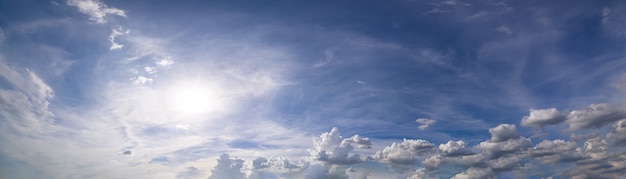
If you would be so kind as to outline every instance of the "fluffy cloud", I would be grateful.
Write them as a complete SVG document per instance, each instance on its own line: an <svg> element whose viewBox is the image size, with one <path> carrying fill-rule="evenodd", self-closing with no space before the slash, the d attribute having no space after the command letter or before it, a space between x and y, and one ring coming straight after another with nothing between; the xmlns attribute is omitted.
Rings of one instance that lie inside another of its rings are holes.
<svg viewBox="0 0 626 179"><path fill-rule="evenodd" d="M434 146L433 144L425 140L412 140L404 139L403 142L398 143L394 142L389 146L385 147L382 151L377 151L373 158L381 161L387 163L401 165L414 165L417 160L417 156L422 156L431 151Z"/></svg>
<svg viewBox="0 0 626 179"><path fill-rule="evenodd" d="M490 128L489 131L492 136L488 141L481 142L476 148L480 149L492 159L498 160L505 155L513 155L518 152L526 150L532 146L531 140L520 136L520 135L517 131L516 126L511 124L501 124L494 128Z"/></svg>
<svg viewBox="0 0 626 179"><path fill-rule="evenodd" d="M521 125L524 126L542 127L546 125L551 125L558 124L562 122L566 119L566 116L560 112L555 108L551 108L547 109L532 109L530 110L530 114L529 116L525 116L522 118Z"/></svg>
<svg viewBox="0 0 626 179"><path fill-rule="evenodd" d="M311 157L315 160L321 161L330 164L339 164L339 165L360 163L365 161L367 158L362 156L358 154L349 154L354 148L351 144L355 139L362 144L358 144L360 145L370 147L368 146L372 144L367 145L368 139L363 139L358 136L350 137L352 138L344 139L340 134L339 129L335 127L329 132L323 133L318 137L313 140L313 145L314 149L310 150Z"/></svg>
<svg viewBox="0 0 626 179"><path fill-rule="evenodd" d="M241 172L241 170L243 166L244 160L240 159L232 158L230 158L230 155L226 154L221 154L217 160L218 162L216 166L211 170L212 174L209 178L210 179L243 179L247 178L245 174Z"/></svg>
<svg viewBox="0 0 626 179"><path fill-rule="evenodd" d="M77 7L80 12L90 16L90 20L94 21L94 22L102 24L107 22L106 17L108 15L115 15L123 17L126 17L125 11L116 8L110 7L103 3L97 0L68 0L66 5Z"/></svg>
<svg viewBox="0 0 626 179"><path fill-rule="evenodd" d="M458 140L460 141L448 141L447 143L439 145L439 151L445 156L458 156L469 155L473 154L473 152L465 148L465 143L466 142Z"/></svg>
<svg viewBox="0 0 626 179"><path fill-rule="evenodd" d="M435 120L423 118L418 118L420 119L416 119L416 122L420 124L418 128L421 130L423 130L427 128L431 125L435 124L436 122Z"/></svg>
<svg viewBox="0 0 626 179"><path fill-rule="evenodd" d="M353 135L355 136L346 139L344 140L351 143L357 145L358 148L365 149L370 149L372 144L369 138L365 138L361 137L358 135Z"/></svg>

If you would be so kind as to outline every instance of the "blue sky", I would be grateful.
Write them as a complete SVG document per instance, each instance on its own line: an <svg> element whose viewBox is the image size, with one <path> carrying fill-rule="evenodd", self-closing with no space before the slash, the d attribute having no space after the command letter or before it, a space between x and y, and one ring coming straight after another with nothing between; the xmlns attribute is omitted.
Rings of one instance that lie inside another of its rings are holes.
<svg viewBox="0 0 626 179"><path fill-rule="evenodd" d="M626 174L626 111L624 104L626 88L626 3L619 1L510 1L505 0L355 1L174 1L67 0L39 1L0 1L0 146L0 178L348 178L352 179L371 178L623 178Z"/></svg>

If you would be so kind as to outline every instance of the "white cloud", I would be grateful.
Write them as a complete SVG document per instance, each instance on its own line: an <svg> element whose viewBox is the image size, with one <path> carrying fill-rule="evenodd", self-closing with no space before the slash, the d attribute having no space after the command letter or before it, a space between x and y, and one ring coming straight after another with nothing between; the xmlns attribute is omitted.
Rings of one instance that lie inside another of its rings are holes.
<svg viewBox="0 0 626 179"><path fill-rule="evenodd" d="M404 139L403 142L398 143L394 142L389 146L385 147L382 151L377 151L373 158L386 163L402 165L415 165L418 156L422 156L432 151L432 149L434 146L433 144L425 140L414 140Z"/></svg>
<svg viewBox="0 0 626 179"><path fill-rule="evenodd" d="M118 50L124 47L124 45L116 42L116 38L121 35L125 35L130 33L130 30L126 30L122 29L122 27L117 28L119 29L112 29L112 31L108 38L109 42L111 43L110 50Z"/></svg>
<svg viewBox="0 0 626 179"><path fill-rule="evenodd" d="M49 126L53 120L53 115L49 110L49 105L54 95L54 91L33 71L26 69L16 69L5 64L1 56L0 59L0 80L4 79L8 82L9 88L4 89L0 87L0 115L0 119L4 118L4 127L10 127L24 133L42 132L55 129Z"/></svg>
<svg viewBox="0 0 626 179"><path fill-rule="evenodd" d="M566 120L566 116L560 112L555 108L550 108L548 109L530 109L530 114L529 116L525 116L522 118L521 125L524 126L542 127L546 125L551 125L558 124Z"/></svg>
<svg viewBox="0 0 626 179"><path fill-rule="evenodd" d="M465 145L466 145L464 141L458 140L460 141L448 141L447 143L439 145L439 151L445 156L455 156L470 155L474 153L467 149L466 150Z"/></svg>
<svg viewBox="0 0 626 179"><path fill-rule="evenodd" d="M425 130L426 129L431 125L435 124L436 122L435 120L423 118L418 118L420 119L416 119L416 122L420 124L418 128L421 130Z"/></svg>
<svg viewBox="0 0 626 179"><path fill-rule="evenodd" d="M125 11L116 8L110 7L103 3L97 0L68 0L66 5L77 7L80 12L90 16L90 20L94 21L94 22L102 24L107 22L106 16L111 15L115 15L123 17L126 17Z"/></svg>
<svg viewBox="0 0 626 179"><path fill-rule="evenodd" d="M144 71L149 74L153 74L157 72L157 69L155 67L147 66L145 68L144 66Z"/></svg>
<svg viewBox="0 0 626 179"><path fill-rule="evenodd" d="M155 63L160 66L166 67L170 66L174 63L172 59L171 61L171 57L167 56L169 57L165 57L160 59Z"/></svg>
<svg viewBox="0 0 626 179"><path fill-rule="evenodd" d="M231 158L229 154L223 154L219 156L217 165L211 170L212 174L209 177L209 179L244 179L248 178L246 176L241 170L243 166L244 162L244 160L235 158Z"/></svg>
<svg viewBox="0 0 626 179"><path fill-rule="evenodd" d="M336 164L340 165L360 163L364 162L367 158L362 156L358 154L349 154L354 148L351 144L356 137L345 139L340 135L339 129L335 127L329 132L323 133L318 137L313 140L313 148L310 152L312 159L324 162L330 164ZM362 143L367 140L361 140L361 144Z"/></svg>
<svg viewBox="0 0 626 179"><path fill-rule="evenodd" d="M131 78L130 79L131 82L136 85L140 85L148 83L152 83L154 79L143 76L139 75L141 76L138 76Z"/></svg>

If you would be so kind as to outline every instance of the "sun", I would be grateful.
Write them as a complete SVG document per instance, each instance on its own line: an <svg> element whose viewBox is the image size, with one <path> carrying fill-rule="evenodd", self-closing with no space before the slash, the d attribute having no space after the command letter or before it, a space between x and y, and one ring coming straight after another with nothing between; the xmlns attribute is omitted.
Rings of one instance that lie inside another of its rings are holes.
<svg viewBox="0 0 626 179"><path fill-rule="evenodd" d="M197 85L185 85L174 88L173 93L174 93L172 102L173 104L173 108L177 111L186 114L197 114L204 113L216 110L220 108L219 103L219 97L214 90L208 87L195 84Z"/></svg>

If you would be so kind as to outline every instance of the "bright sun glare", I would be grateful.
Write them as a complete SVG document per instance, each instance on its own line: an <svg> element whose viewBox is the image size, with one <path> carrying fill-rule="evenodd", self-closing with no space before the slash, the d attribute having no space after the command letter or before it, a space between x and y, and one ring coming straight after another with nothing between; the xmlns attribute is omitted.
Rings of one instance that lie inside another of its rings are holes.
<svg viewBox="0 0 626 179"><path fill-rule="evenodd" d="M187 114L197 114L210 111L218 108L216 98L211 89L197 85L191 86L184 86L179 89L175 90L174 100L173 101L175 109L180 112Z"/></svg>

